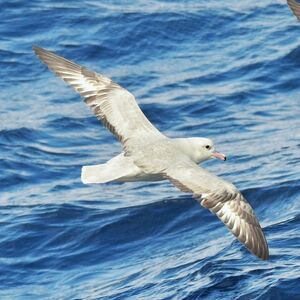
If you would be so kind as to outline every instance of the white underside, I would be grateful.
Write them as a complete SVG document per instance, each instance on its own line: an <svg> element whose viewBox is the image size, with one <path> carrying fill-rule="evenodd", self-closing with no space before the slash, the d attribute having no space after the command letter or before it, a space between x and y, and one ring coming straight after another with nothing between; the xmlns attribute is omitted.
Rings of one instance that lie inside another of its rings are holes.
<svg viewBox="0 0 300 300"><path fill-rule="evenodd" d="M157 181L165 179L161 175L157 174L147 174L143 172L140 168L135 165L131 157L126 157L122 152L104 164L95 165L89 166L82 166L81 179L84 184L103 183L114 181L122 182L135 181Z"/></svg>

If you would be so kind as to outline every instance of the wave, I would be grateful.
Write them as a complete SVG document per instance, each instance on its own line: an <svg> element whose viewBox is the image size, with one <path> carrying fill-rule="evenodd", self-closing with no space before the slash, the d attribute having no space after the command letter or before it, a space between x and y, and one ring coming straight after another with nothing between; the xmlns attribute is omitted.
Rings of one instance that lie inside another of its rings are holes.
<svg viewBox="0 0 300 300"><path fill-rule="evenodd" d="M33 1L29 3L3 3L0 13L2 19L0 61L1 90L0 113L0 268L0 298L27 299L216 299L297 299L299 294L299 186L298 95L300 88L298 82L300 57L299 26L286 4L247 1L225 4L218 1L205 2L166 1L111 3L91 1L61 3ZM265 232L270 248L270 261L258 261L233 237L219 220L187 194L181 194L169 182L112 184L87 186L80 182L81 165L102 163L123 150L88 111L77 95L41 66L32 52L32 44L40 45L112 78L134 94L146 115L155 125L171 137L206 136L213 138L218 149L229 156L227 163L207 162L204 167L237 185L254 208Z"/></svg>

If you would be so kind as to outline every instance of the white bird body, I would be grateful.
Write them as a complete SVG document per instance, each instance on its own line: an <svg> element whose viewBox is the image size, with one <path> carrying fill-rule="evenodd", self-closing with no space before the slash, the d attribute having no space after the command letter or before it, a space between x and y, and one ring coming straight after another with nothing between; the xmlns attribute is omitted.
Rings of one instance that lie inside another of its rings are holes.
<svg viewBox="0 0 300 300"><path fill-rule="evenodd" d="M156 181L167 180L161 173L174 157L184 156L188 157L197 164L203 161L207 160L206 150L203 154L199 149L199 146L203 145L212 144L211 140L204 138L183 138L175 139L163 138L154 136L154 137L143 144L143 147L139 147L139 143L135 149L135 154L133 158L130 154L125 155L124 152L116 156L104 164L88 166L83 166L82 169L81 179L84 184L105 183L114 181L115 182L144 181ZM169 161L166 157L166 153L168 153ZM145 164L145 162L150 162L149 164Z"/></svg>
<svg viewBox="0 0 300 300"><path fill-rule="evenodd" d="M131 93L103 75L91 71L42 48L34 47L34 51L47 66L80 94L96 116L123 145L123 152L104 164L83 167L81 177L83 183L104 183L112 181L157 181L167 179L182 191L192 193L202 206L208 209L218 217L247 249L260 258L267 259L269 255L268 246L260 225L250 205L234 185L220 178L198 166L198 164L213 157L225 160L225 155L214 151L214 146L212 140L205 138L186 138L170 139L160 132L146 117L140 109Z"/></svg>

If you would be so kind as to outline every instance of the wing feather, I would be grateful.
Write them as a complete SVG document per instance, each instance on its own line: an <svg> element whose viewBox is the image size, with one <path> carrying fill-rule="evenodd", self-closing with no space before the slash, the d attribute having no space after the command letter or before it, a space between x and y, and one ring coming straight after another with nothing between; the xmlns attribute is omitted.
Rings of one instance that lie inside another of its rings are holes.
<svg viewBox="0 0 300 300"><path fill-rule="evenodd" d="M165 171L165 175L172 183L184 192L192 192L201 205L208 209L220 219L242 244L244 244L248 250L258 257L264 260L268 259L269 255L268 245L260 225L254 212L250 205L238 190L231 183L227 182L205 170L198 167L194 162L184 162L179 165L173 166Z"/></svg>
<svg viewBox="0 0 300 300"><path fill-rule="evenodd" d="M134 96L128 91L108 78L100 74L91 71L75 63L57 55L47 50L37 47L33 47L34 52L48 67L52 71L61 78L83 97L85 102L91 109L98 119L101 120L105 127L121 141L125 145L132 137L152 135L164 136L158 129L153 126L140 109L135 100Z"/></svg>
<svg viewBox="0 0 300 300"><path fill-rule="evenodd" d="M300 21L300 3L295 0L287 0L287 2L290 8L299 21Z"/></svg>

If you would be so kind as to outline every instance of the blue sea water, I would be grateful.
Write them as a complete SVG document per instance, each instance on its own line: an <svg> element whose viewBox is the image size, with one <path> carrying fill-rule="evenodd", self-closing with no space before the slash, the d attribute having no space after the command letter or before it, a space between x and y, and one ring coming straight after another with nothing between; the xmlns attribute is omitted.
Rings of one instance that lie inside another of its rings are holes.
<svg viewBox="0 0 300 300"><path fill-rule="evenodd" d="M0 299L264 299L300 299L300 25L284 1L216 1L130 1L84 1L2 0L0 12L0 233ZM208 161L204 167L236 184L252 205L264 229L270 248L270 260L262 261L251 255L228 231L214 215L204 209L188 194L183 194L168 182L83 185L80 180L80 166L104 162L120 152L121 147L93 116L78 95L46 69L35 56L31 48L33 44L44 47L112 78L132 92L148 118L169 137L205 136L213 139L218 150L227 154L228 162Z"/></svg>

